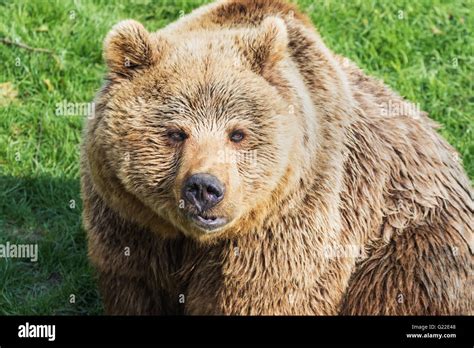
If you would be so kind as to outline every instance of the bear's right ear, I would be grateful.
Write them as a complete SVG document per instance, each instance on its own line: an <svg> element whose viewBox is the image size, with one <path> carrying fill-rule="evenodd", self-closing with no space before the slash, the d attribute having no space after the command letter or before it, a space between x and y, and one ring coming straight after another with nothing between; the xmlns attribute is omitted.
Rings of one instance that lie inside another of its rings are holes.
<svg viewBox="0 0 474 348"><path fill-rule="evenodd" d="M286 25L282 18L270 16L264 19L260 26L241 37L237 37L237 41L244 55L251 65L252 69L257 73L263 74L264 71L270 69L279 61L283 59L288 48L289 40Z"/></svg>
<svg viewBox="0 0 474 348"><path fill-rule="evenodd" d="M110 72L117 74L123 77L130 78L139 70L151 66L157 61L158 49L155 37L152 37L148 31L140 23L133 20L124 20L115 25L105 38L104 43L104 56Z"/></svg>

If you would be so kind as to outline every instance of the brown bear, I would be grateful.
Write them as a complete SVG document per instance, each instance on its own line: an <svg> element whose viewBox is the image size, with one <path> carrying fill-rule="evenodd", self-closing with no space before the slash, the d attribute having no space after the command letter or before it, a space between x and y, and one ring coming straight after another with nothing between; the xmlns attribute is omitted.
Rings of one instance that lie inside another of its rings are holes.
<svg viewBox="0 0 474 348"><path fill-rule="evenodd" d="M271 0L225 0L206 5L153 34L131 19L117 24L105 39L104 54L108 67L106 82L96 98L96 117L87 121L82 151L81 175L84 206L83 220L88 234L90 259L97 269L107 314L360 315L436 315L473 314L472 279L473 255L473 191L452 147L436 133L434 122L379 81L364 74L353 63L330 52L308 19L289 3Z"/></svg>

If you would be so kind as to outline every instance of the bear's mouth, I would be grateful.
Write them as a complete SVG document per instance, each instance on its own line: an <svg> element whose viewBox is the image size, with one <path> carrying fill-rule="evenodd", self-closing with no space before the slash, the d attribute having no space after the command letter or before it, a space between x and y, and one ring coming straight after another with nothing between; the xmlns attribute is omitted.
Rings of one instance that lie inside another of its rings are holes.
<svg viewBox="0 0 474 348"><path fill-rule="evenodd" d="M197 213L199 214L191 214L189 215L191 219L195 224L204 229L210 231L217 229L221 227L227 223L227 219L224 217L214 216L210 215L206 215L202 213Z"/></svg>

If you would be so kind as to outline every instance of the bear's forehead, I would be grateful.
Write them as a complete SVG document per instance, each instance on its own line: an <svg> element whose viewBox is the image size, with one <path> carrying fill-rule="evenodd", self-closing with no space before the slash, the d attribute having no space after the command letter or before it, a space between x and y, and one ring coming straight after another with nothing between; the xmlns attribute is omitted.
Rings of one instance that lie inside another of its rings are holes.
<svg viewBox="0 0 474 348"><path fill-rule="evenodd" d="M119 109L122 113L136 116L149 122L159 122L163 124L174 123L191 127L202 125L206 127L212 124L224 126L229 125L234 121L242 121L251 120L254 125L260 123L259 119L272 110L272 104L263 96L258 94L244 81L237 79L233 80L229 75L223 77L204 75L199 78L187 79L185 84L181 79L171 75L165 80L162 76L155 79L150 77L151 74L145 74L139 78L146 79L146 83L131 81L127 88L119 87L118 93L114 93L108 104L115 110Z"/></svg>
<svg viewBox="0 0 474 348"><path fill-rule="evenodd" d="M164 35L171 48L180 49L184 49L196 53L210 51L214 52L222 49L225 50L231 50L237 47L236 45L237 41L235 41L236 33L223 30L198 30L190 32L174 33L171 35ZM160 36L159 31L156 35Z"/></svg>
<svg viewBox="0 0 474 348"><path fill-rule="evenodd" d="M252 114L263 113L268 111L268 103L261 102L258 97L242 88L235 90L235 85L228 84L224 81L214 81L202 81L193 85L189 85L184 88L178 90L165 96L161 100L157 105L157 109L161 114L172 115L180 114L181 115L193 116L204 119L215 119L233 117L246 117Z"/></svg>
<svg viewBox="0 0 474 348"><path fill-rule="evenodd" d="M174 35L170 37L165 36L167 44L165 52L164 52L160 63L166 65L178 65L180 68L185 67L191 63L193 70L197 71L212 67L212 71L227 70L231 68L242 68L245 60L240 53L240 48L235 39L235 34L232 34L220 31L198 31L196 32L188 32L184 34Z"/></svg>
<svg viewBox="0 0 474 348"><path fill-rule="evenodd" d="M134 92L147 98L154 98L162 102L162 104L171 106L190 105L197 107L204 105L222 106L230 107L246 105L257 107L259 103L268 104L268 91L265 81L249 72L243 72L233 67L224 69L215 62L202 62L202 64L193 64L189 61L188 64L177 67L173 65L167 66L157 66L155 72L147 73L141 77L142 80L133 85L138 88Z"/></svg>

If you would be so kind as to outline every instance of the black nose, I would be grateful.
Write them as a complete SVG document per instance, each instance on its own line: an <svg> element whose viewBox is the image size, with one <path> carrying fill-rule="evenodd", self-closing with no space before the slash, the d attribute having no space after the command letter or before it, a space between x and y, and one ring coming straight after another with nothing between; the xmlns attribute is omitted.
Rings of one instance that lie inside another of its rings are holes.
<svg viewBox="0 0 474 348"><path fill-rule="evenodd" d="M221 201L224 197L225 189L224 185L215 176L208 174L194 174L187 179L183 185L182 194L184 198L188 203L194 205L200 212L211 208Z"/></svg>

